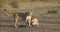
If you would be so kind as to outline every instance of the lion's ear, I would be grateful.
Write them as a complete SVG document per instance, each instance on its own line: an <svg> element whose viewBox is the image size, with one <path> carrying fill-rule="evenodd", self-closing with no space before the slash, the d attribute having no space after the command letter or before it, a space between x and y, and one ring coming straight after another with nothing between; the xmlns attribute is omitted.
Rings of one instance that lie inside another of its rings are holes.
<svg viewBox="0 0 60 32"><path fill-rule="evenodd" d="M31 15L32 15L32 11L29 11Z"/></svg>

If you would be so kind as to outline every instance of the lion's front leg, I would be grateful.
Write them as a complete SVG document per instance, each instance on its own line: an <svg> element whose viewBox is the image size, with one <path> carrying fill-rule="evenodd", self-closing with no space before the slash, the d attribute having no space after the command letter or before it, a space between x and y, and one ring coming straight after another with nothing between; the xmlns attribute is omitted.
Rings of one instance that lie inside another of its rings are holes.
<svg viewBox="0 0 60 32"><path fill-rule="evenodd" d="M26 18L26 26L28 26L28 22Z"/></svg>
<svg viewBox="0 0 60 32"><path fill-rule="evenodd" d="M32 17L28 16L26 18L26 24L27 26L31 26L31 18Z"/></svg>
<svg viewBox="0 0 60 32"><path fill-rule="evenodd" d="M31 26L31 20L29 18L28 22L29 24L27 25Z"/></svg>

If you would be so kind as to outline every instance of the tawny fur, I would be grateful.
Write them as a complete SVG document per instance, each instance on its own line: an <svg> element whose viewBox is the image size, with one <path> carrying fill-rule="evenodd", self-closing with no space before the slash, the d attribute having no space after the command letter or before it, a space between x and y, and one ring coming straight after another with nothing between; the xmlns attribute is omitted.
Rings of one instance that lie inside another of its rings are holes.
<svg viewBox="0 0 60 32"><path fill-rule="evenodd" d="M25 24L29 26L30 26L31 21L31 17L32 13L29 11L25 13L17 13L19 12L14 13L14 17L15 23L15 27L19 27L17 26L18 18L22 18L23 19L27 21L25 22L29 24Z"/></svg>
<svg viewBox="0 0 60 32"><path fill-rule="evenodd" d="M31 24L32 26L36 26L39 27L38 19L35 17L33 18L32 19Z"/></svg>
<svg viewBox="0 0 60 32"><path fill-rule="evenodd" d="M31 20L32 12L28 11L30 12L26 12L26 24L27 26L31 26Z"/></svg>

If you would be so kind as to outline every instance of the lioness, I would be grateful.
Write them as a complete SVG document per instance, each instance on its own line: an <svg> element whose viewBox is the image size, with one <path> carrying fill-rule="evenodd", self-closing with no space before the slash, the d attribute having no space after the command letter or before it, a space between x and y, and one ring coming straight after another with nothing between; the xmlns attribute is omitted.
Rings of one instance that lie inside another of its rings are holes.
<svg viewBox="0 0 60 32"><path fill-rule="evenodd" d="M39 27L38 18L36 17L32 17L31 24L32 26L36 26Z"/></svg>
<svg viewBox="0 0 60 32"><path fill-rule="evenodd" d="M25 13L21 13L15 12L14 14L15 26L16 28L17 26L18 18L20 18L21 20L21 18L25 20L26 20L26 25L30 26L31 21L31 17L32 13L29 11ZM27 23L28 23L28 24L27 25Z"/></svg>
<svg viewBox="0 0 60 32"><path fill-rule="evenodd" d="M31 20L32 12L30 11L25 13L26 17L26 24L27 26L31 26Z"/></svg>

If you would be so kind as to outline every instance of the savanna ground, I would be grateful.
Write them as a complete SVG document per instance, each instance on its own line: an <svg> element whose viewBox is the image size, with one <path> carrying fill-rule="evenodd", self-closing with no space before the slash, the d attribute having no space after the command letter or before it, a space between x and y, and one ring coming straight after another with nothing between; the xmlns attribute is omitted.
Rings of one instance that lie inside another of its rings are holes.
<svg viewBox="0 0 60 32"><path fill-rule="evenodd" d="M60 32L60 4L57 3L57 2L32 2L33 3L25 2L25 3L22 3L22 4L21 3L19 4L20 5L19 8L11 8L11 6L7 4L6 6L4 3L3 8L0 8L0 32ZM25 25L25 22L24 21L21 21L19 20L21 22L18 22L18 25L19 27L17 28L14 27L14 19L13 18L14 18L13 15L10 14L13 14L14 12L25 12L29 10L31 10L33 13L34 16L36 16L39 19L39 27L25 27L24 25L23 27L20 27L21 24ZM52 13L50 14L48 13L48 10L54 10L54 11L57 11L57 13ZM5 11L3 9L6 8L7 10L5 14ZM20 4L21 4L21 5Z"/></svg>

